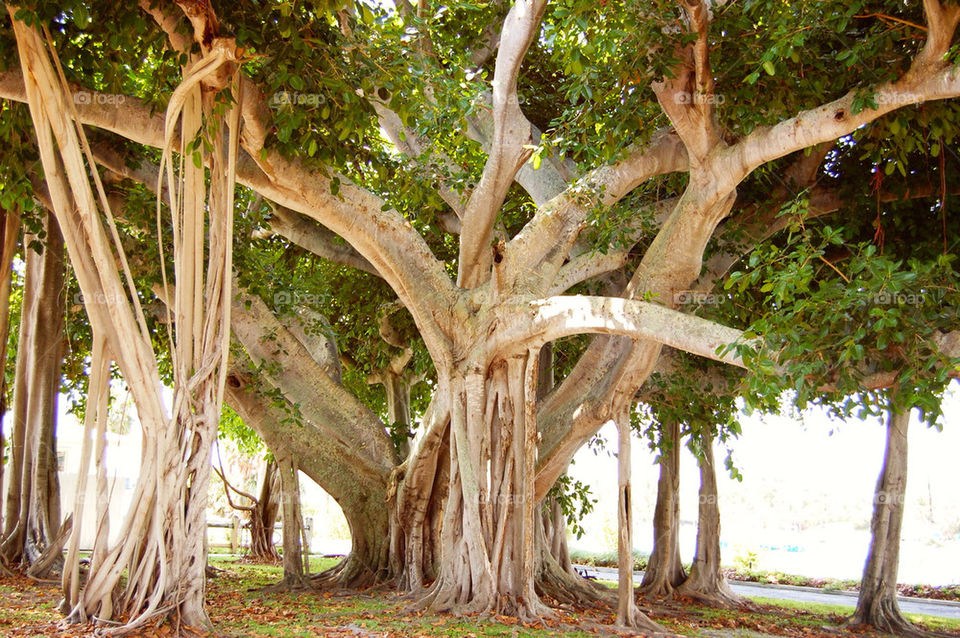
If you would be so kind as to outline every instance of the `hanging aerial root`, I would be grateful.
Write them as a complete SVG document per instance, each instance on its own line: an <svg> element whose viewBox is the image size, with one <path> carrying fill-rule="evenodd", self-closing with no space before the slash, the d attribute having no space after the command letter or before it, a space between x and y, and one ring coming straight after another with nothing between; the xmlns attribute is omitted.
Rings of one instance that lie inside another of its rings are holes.
<svg viewBox="0 0 960 638"><path fill-rule="evenodd" d="M227 82L238 96L233 40L215 38L210 48L187 69L168 109L163 154L172 202L176 295L170 336L174 378L173 409L166 405L152 340L100 176L93 168L95 163L50 39L16 18L17 8L7 5L17 41L29 104L51 199L95 334L103 335L131 391L142 422L145 440L140 476L116 546L95 548L88 580L79 592L76 550L65 570L65 595L75 603L67 620L83 623L93 618L108 624L117 616L125 624L98 629L103 635L122 635L160 617L173 620L175 631L189 632L191 627L211 627L204 608L206 509L210 451L219 417L226 374L231 296L233 195L239 139L239 105L231 104L225 117L217 114L213 97L223 86L206 86L206 81ZM172 168L171 151L177 129L181 133L179 173ZM209 200L205 190L205 165L211 168ZM230 73L220 72L229 62ZM205 134L210 144L199 143Z"/></svg>

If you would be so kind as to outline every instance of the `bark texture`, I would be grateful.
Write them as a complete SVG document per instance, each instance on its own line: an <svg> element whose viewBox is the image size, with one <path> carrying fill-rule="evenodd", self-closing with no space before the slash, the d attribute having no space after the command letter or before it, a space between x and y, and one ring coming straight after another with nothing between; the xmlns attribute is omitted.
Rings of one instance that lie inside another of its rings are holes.
<svg viewBox="0 0 960 638"><path fill-rule="evenodd" d="M42 253L29 246L26 253L26 273L15 381L11 457L11 477L8 488L5 536L0 551L8 564L18 564L34 576L45 576L59 560L38 561L48 548L55 553L61 549L60 493L57 467L56 434L57 400L60 388L65 305L64 282L63 239L55 219L48 214L44 221L45 239L28 236L25 243L43 243Z"/></svg>
<svg viewBox="0 0 960 638"><path fill-rule="evenodd" d="M661 424L661 430L658 491L653 520L654 542L648 565L639 589L641 596L656 598L669 596L687 578L679 553L679 473L680 423L675 419L671 419Z"/></svg>
<svg viewBox="0 0 960 638"><path fill-rule="evenodd" d="M874 506L871 524L871 541L862 579L856 611L847 623L851 625L867 625L899 635L928 635L911 624L901 613L897 601L897 580L903 513L907 475L907 435L910 418L910 408L897 406L892 399L888 408L884 462L878 480L874 496Z"/></svg>
<svg viewBox="0 0 960 638"><path fill-rule="evenodd" d="M279 512L281 486L277 464L274 460L270 459L265 462L264 473L257 499L248 515L251 537L250 557L255 560L274 562L280 558L273 541L273 531Z"/></svg>
<svg viewBox="0 0 960 638"><path fill-rule="evenodd" d="M700 478L697 540L694 558L689 575L677 590L678 594L691 597L716 606L740 606L746 602L731 590L721 568L720 543L720 516L719 512L716 473L713 450L713 437L708 433L702 433L701 438L702 456L699 460Z"/></svg>
<svg viewBox="0 0 960 638"><path fill-rule="evenodd" d="M6 415L8 407L6 378L5 374L9 339L10 299L13 271L13 258L19 236L19 216L12 212L0 211L0 228L4 232L0 242L0 371L5 371L0 377L0 420ZM6 452L4 436L4 430L0 422L0 456ZM4 503L0 499L0 535L4 532L3 515ZM5 463L0 463L0 485L3 485L3 474ZM0 568L5 568L0 560Z"/></svg>

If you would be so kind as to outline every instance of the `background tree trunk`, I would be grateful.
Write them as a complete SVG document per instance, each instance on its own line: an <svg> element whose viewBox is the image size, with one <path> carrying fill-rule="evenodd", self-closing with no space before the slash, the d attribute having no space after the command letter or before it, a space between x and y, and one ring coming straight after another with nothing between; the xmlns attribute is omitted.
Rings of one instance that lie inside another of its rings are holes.
<svg viewBox="0 0 960 638"><path fill-rule="evenodd" d="M65 304L64 283L63 239L55 219L48 214L44 221L46 234L41 254L32 248L26 250L26 276L16 374L11 478L7 498L6 534L0 549L6 561L29 569L49 547L65 537L61 536L59 480L57 470L56 435L57 399L60 390ZM49 560L35 576L43 576L61 560Z"/></svg>
<svg viewBox="0 0 960 638"><path fill-rule="evenodd" d="M265 462L264 471L258 498L249 514L249 520L251 536L250 559L261 561L275 562L280 558L273 541L273 533L279 510L281 492L280 477L275 460L268 458Z"/></svg>
<svg viewBox="0 0 960 638"><path fill-rule="evenodd" d="M374 464L363 464L360 457L345 454L336 442L325 436L309 421L300 423L293 421L284 409L275 405L272 398L260 395L237 370L236 364L227 379L225 395L227 402L247 424L257 432L278 458L287 455L295 459L300 469L332 496L340 506L351 530L352 551L339 565L313 576L314 584L340 588L354 588L383 582L393 576L390 560L390 508L386 505L389 475L386 469Z"/></svg>
<svg viewBox="0 0 960 638"><path fill-rule="evenodd" d="M300 504L298 469L295 461L289 456L283 456L277 461L281 484L283 517L283 578L277 587L285 589L295 589L310 587L308 555L304 552L304 529Z"/></svg>
<svg viewBox="0 0 960 638"><path fill-rule="evenodd" d="M20 218L16 213L0 210L0 229L3 233L0 243L0 459L5 455L5 443L2 424L2 420L8 409L6 378L6 368L9 337L10 301L13 273L13 258L19 236ZM0 500L0 535L3 531L3 502ZM5 463L0 460L0 485L3 485L3 472ZM0 559L0 569L4 568Z"/></svg>
<svg viewBox="0 0 960 638"><path fill-rule="evenodd" d="M721 569L720 543L720 521L715 463L713 452L713 438L711 433L705 431L701 435L702 456L699 460L701 482L699 492L698 525L696 548L690 574L677 590L678 594L689 596L716 606L741 606L746 602L731 590Z"/></svg>
<svg viewBox="0 0 960 638"><path fill-rule="evenodd" d="M3 233L0 243L0 459L6 450L3 434L3 425L2 421L7 412L7 347L10 335L10 290L13 286L13 255L17 247L17 240L20 235L20 216L15 213L0 210L0 229ZM0 533L3 533L3 502L0 500ZM0 462L0 485L3 485L3 467L6 463ZM0 562L0 569L4 564Z"/></svg>
<svg viewBox="0 0 960 638"><path fill-rule="evenodd" d="M621 414L617 420L618 434L618 601L616 619L616 624L620 626L641 628L647 631L659 632L660 628L636 607L634 600L633 566L632 515L631 473L631 430L629 414Z"/></svg>
<svg viewBox="0 0 960 638"><path fill-rule="evenodd" d="M902 616L897 601L897 580L901 529L907 477L907 435L911 408L895 405L895 395L890 400L887 417L885 457L874 495L874 506L871 527L871 542L862 578L857 608L848 622L852 625L869 625L899 635L925 635Z"/></svg>
<svg viewBox="0 0 960 638"><path fill-rule="evenodd" d="M679 530L679 466L680 424L675 418L660 424L661 431L658 492L654 515L654 545L639 590L641 596L657 598L669 596L687 577L680 559L678 534Z"/></svg>

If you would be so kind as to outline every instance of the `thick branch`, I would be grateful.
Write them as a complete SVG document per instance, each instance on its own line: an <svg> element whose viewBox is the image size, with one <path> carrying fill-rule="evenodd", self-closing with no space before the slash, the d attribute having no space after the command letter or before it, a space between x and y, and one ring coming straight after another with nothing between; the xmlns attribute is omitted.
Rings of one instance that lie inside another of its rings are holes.
<svg viewBox="0 0 960 638"><path fill-rule="evenodd" d="M517 94L517 79L522 61L531 43L539 31L540 21L546 4L545 0L517 0L507 15L502 32L493 81L493 105L494 133L490 152L480 181L472 193L463 217L460 246L458 284L467 289L482 283L490 263L489 246L495 219L517 172L530 155L530 151L523 147L529 144L531 137L530 124L521 111Z"/></svg>
<svg viewBox="0 0 960 638"><path fill-rule="evenodd" d="M560 296L504 309L502 321L503 328L495 337L502 348L532 347L567 336L588 333L614 334L655 341L688 352L741 367L745 366L740 357L732 353L718 355L718 350L739 340L742 335L741 331L704 319L676 311L654 303L620 298L579 296Z"/></svg>
<svg viewBox="0 0 960 638"><path fill-rule="evenodd" d="M923 0L928 22L927 42L907 73L897 81L883 84L874 91L873 98L878 108L866 108L858 113L853 113L854 91L828 104L802 112L794 117L770 127L759 128L724 153L723 160L736 168L736 183L741 180L757 167L790 153L839 138L876 119L901 107L927 101L951 98L960 95L960 70L946 61L944 57L949 49L960 15L960 6L942 4L934 0Z"/></svg>

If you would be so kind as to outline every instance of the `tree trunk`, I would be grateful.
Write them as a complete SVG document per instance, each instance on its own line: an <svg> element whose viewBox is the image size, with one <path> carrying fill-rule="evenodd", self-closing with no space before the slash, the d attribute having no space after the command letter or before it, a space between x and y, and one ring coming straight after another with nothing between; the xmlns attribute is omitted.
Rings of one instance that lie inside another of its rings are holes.
<svg viewBox="0 0 960 638"><path fill-rule="evenodd" d="M251 536L250 558L257 561L276 562L280 557L273 542L273 533L279 509L281 486L277 463L269 458L265 463L264 473L258 499L253 508L249 513L249 520Z"/></svg>
<svg viewBox="0 0 960 638"><path fill-rule="evenodd" d="M58 538L61 525L55 430L63 353L64 295L63 239L54 217L48 215L44 222L46 236L41 254L29 247L26 252L26 275L16 373L11 477L7 499L6 534L0 549L6 561L29 569ZM45 566L52 568L62 561L52 560ZM45 569L34 576L44 576L50 569Z"/></svg>
<svg viewBox="0 0 960 638"><path fill-rule="evenodd" d="M660 472L653 525L654 529L654 546L640 588L640 596L657 598L669 596L687 577L682 565L679 552L679 469L680 423L675 419L670 419L665 423L661 423Z"/></svg>
<svg viewBox="0 0 960 638"><path fill-rule="evenodd" d="M649 631L658 632L660 628L641 612L636 606L634 600L633 566L632 515L631 475L631 430L629 414L621 414L617 420L618 434L618 599L616 625L627 627L637 627Z"/></svg>
<svg viewBox="0 0 960 638"><path fill-rule="evenodd" d="M537 555L536 589L538 593L563 603L582 605L601 601L611 605L615 604L616 596L614 591L594 580L584 579L570 567L564 567L558 559L550 542L546 528L550 526L543 516L538 518L536 543Z"/></svg>
<svg viewBox="0 0 960 638"><path fill-rule="evenodd" d="M716 606L742 606L746 601L732 591L722 572L720 552L720 521L715 463L713 452L713 438L709 431L701 434L702 456L699 461L701 483L699 493L698 528L695 554L690 574L677 590L678 594L691 597Z"/></svg>
<svg viewBox="0 0 960 638"><path fill-rule="evenodd" d="M556 498L549 497L542 509L542 523L544 530L546 543L551 555L561 568L568 572L573 573L572 563L570 558L567 540L567 525L560 502Z"/></svg>
<svg viewBox="0 0 960 638"><path fill-rule="evenodd" d="M423 602L434 609L461 612L494 612L534 620L550 613L537 596L534 583L535 563L534 547L535 521L534 483L537 451L536 407L538 351L495 362L489 369L481 364L467 364L464 373L455 375L440 373L439 393L449 392L450 418L450 468L449 491L444 511L441 536L442 550L439 576Z"/></svg>
<svg viewBox="0 0 960 638"><path fill-rule="evenodd" d="M19 232L20 219L18 215L12 212L0 211L0 229L4 233L0 242L0 459L5 455L5 443L2 424L2 420L8 410L6 378L6 366L9 338L10 298L13 272L13 256L16 249ZM0 500L0 534L3 534L3 504ZM3 472L5 463L0 460L0 486L3 486ZM0 560L0 570L4 567Z"/></svg>
<svg viewBox="0 0 960 638"><path fill-rule="evenodd" d="M847 624L854 625L868 625L899 635L926 635L906 620L900 611L897 600L897 580L900 540L907 475L907 434L910 417L910 408L896 406L891 397L887 419L885 456L874 497L874 506L871 527L871 542L862 578L857 608Z"/></svg>
<svg viewBox="0 0 960 638"><path fill-rule="evenodd" d="M283 508L283 557L283 580L273 588L292 589L306 588L310 586L308 556L303 552L305 535L300 504L298 469L295 461L290 456L284 456L277 460L280 477Z"/></svg>
<svg viewBox="0 0 960 638"><path fill-rule="evenodd" d="M228 403L246 423L260 435L278 458L285 455L295 459L300 469L332 496L340 506L351 529L352 545L351 553L339 565L313 576L314 584L338 588L354 588L380 583L392 577L390 546L390 509L386 504L388 476L376 467L357 463L355 457L343 454L336 442L322 435L311 422L293 422L285 409L276 405L272 397L260 395L236 369L227 377L225 397Z"/></svg>

